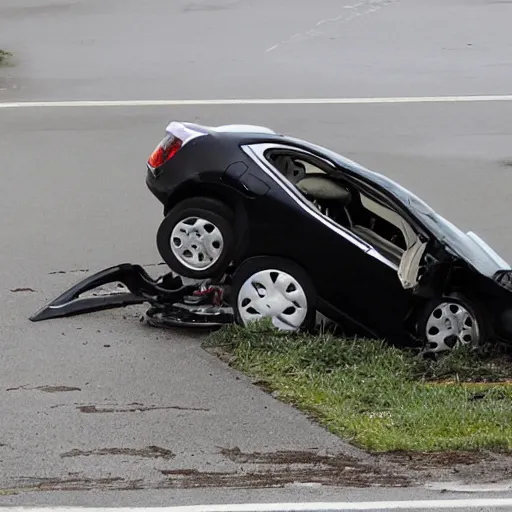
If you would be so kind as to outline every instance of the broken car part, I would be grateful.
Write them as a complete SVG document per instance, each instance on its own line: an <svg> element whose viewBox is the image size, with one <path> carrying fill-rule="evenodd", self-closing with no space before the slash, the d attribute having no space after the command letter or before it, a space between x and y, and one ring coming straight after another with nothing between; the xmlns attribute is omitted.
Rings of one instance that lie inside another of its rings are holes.
<svg viewBox="0 0 512 512"><path fill-rule="evenodd" d="M232 315L227 311L219 311L221 296L219 287L202 284L182 286L180 279L168 274L156 280L152 279L142 266L125 263L103 270L80 281L29 318L32 322L75 315L145 303L153 305L147 313L151 324L165 326L190 324L195 325L204 324L215 316L216 323L220 324L232 322ZM110 284L117 284L114 290L107 289ZM214 315L213 307L218 314ZM186 315L187 321L183 320Z"/></svg>

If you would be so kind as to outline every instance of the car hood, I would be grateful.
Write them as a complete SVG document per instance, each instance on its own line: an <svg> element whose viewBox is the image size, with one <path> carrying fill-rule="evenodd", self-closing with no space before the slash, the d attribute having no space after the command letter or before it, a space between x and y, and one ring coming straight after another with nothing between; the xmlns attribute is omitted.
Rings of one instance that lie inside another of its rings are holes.
<svg viewBox="0 0 512 512"><path fill-rule="evenodd" d="M504 270L512 270L510 264L506 261L474 232L470 231L454 240L446 241L448 248L458 256L473 266L478 271L484 275L490 277L494 276L497 271Z"/></svg>

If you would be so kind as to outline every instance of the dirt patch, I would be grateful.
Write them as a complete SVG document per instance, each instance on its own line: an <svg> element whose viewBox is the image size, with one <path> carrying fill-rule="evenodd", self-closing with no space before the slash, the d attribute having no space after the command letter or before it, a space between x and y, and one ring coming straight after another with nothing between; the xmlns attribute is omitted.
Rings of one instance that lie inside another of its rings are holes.
<svg viewBox="0 0 512 512"><path fill-rule="evenodd" d="M144 488L142 480L126 480L120 477L104 478L93 479L76 477L77 478L27 478L20 480L20 485L8 490L17 493L23 492L44 491L75 491L98 490L136 490Z"/></svg>
<svg viewBox="0 0 512 512"><path fill-rule="evenodd" d="M309 451L280 451L265 453L256 452L248 453L244 453L237 447L231 449L221 448L221 454L233 462L240 463L276 465L306 465L319 466L323 465L333 467L343 468L350 465L359 464L355 458L345 455L333 455L335 456L323 455Z"/></svg>
<svg viewBox="0 0 512 512"><path fill-rule="evenodd" d="M399 486L422 485L426 480L449 481L462 479L468 482L498 482L512 478L512 454L474 451L475 452L460 452L454 451L429 453L419 452L391 452L379 454L368 454L364 457L350 456L345 454L325 455L309 451L279 451L267 453L254 452L246 454L237 448L221 448L221 454L229 460L238 464L245 465L249 468L264 466L263 476L267 475L269 470L282 480L281 474L290 475L299 482L309 482L335 486L373 486L388 485ZM251 472L253 478L262 472ZM262 476L259 481L265 482Z"/></svg>
<svg viewBox="0 0 512 512"><path fill-rule="evenodd" d="M130 404L126 407L110 406L82 405L77 407L78 410L83 413L121 413L144 412L162 410L175 410L190 411L209 412L211 409L180 406L145 406L141 404Z"/></svg>
<svg viewBox="0 0 512 512"><path fill-rule="evenodd" d="M165 476L194 476L201 473L196 469L178 469L176 470L165 470L159 471Z"/></svg>
<svg viewBox="0 0 512 512"><path fill-rule="evenodd" d="M220 347L214 346L208 346L206 345L202 348L207 352L219 358L223 362L232 367L232 363L237 359L233 354L228 352L229 351L224 350ZM262 381L256 381L259 382L264 382Z"/></svg>
<svg viewBox="0 0 512 512"><path fill-rule="evenodd" d="M39 386L41 387L33 388L47 393L69 392L76 391L81 391L81 388L76 387L62 386Z"/></svg>
<svg viewBox="0 0 512 512"><path fill-rule="evenodd" d="M49 272L49 275L64 274L78 274L85 273L89 272L89 269L73 269L71 270L66 270L68 271L61 270Z"/></svg>
<svg viewBox="0 0 512 512"><path fill-rule="evenodd" d="M203 472L193 469L161 471L168 479L165 483L160 483L159 488L264 488L283 487L290 484L304 483L331 486L356 487L362 488L371 486L404 487L412 482L406 477L397 475L356 465L349 465L344 467L337 467L307 466L302 468L289 466L259 471L213 472Z"/></svg>
<svg viewBox="0 0 512 512"><path fill-rule="evenodd" d="M486 451L463 452L453 451L431 453L415 452L393 452L376 455L376 464L393 469L400 474L408 474L418 482L433 481L442 481L447 482L455 480L470 484L477 483L493 483L507 481L512 477L512 454Z"/></svg>
<svg viewBox="0 0 512 512"><path fill-rule="evenodd" d="M128 480L121 478L108 478L92 479L75 476L68 478L25 478L9 489L2 490L11 493L42 491L122 490L136 490L140 489L151 490L209 488L242 488L246 489L283 487L290 484L304 483L331 486L346 486L362 488L371 486L404 487L411 483L410 479L387 472L356 465L348 465L343 467L307 466L302 467L286 465L278 468L265 468L260 471L240 469L232 472L204 472L197 469L176 469L160 471L164 478L156 481Z"/></svg>
<svg viewBox="0 0 512 512"><path fill-rule="evenodd" d="M77 457L84 456L97 456L120 455L144 458L162 458L168 460L174 458L175 454L169 450L155 446L149 446L141 449L121 448L105 448L87 451L76 449L60 454L61 458Z"/></svg>
<svg viewBox="0 0 512 512"><path fill-rule="evenodd" d="M28 387L25 385L20 387L10 388L6 389L6 391L29 390L37 390L49 393L68 392L81 391L81 388L68 386L48 386Z"/></svg>
<svg viewBox="0 0 512 512"><path fill-rule="evenodd" d="M427 482L437 482L492 483L511 480L512 476L511 457L503 454L450 452L442 453L415 453L399 452L376 455L364 460L344 454L326 455L309 451L280 451L265 453L258 452L246 453L237 448L222 448L221 452L227 460L236 464L236 469L232 471L202 471L196 468L172 468L160 470L162 477L154 480L127 480L123 478L107 478L91 479L72 474L65 478L25 478L10 488L0 492L16 493L38 491L115 490L144 490L215 488L233 488L248 489L279 488L292 484L315 484L332 487L354 487L358 488L423 486ZM98 455L119 455L171 459L175 457L170 451L157 447L152 446L138 450L113 448L87 451L73 450L61 455L67 457Z"/></svg>
<svg viewBox="0 0 512 512"><path fill-rule="evenodd" d="M411 485L413 482L409 476L375 465L364 463L353 457L344 454L324 455L309 451L280 451L265 453L256 452L245 453L236 447L221 449L221 454L231 461L241 465L240 470L233 472L203 472L192 469L166 470L160 472L169 479L165 486L186 488L199 487L223 487L256 488L279 487L295 483L314 483L329 486L343 486L362 487L377 486L400 487Z"/></svg>
<svg viewBox="0 0 512 512"><path fill-rule="evenodd" d="M455 380L437 380L425 383L425 386L457 386L464 387L470 389L476 386L480 388L488 386L490 388L498 386L496 385L505 386L512 385L512 379L508 378L504 378L487 382L483 381L459 382Z"/></svg>
<svg viewBox="0 0 512 512"><path fill-rule="evenodd" d="M450 468L461 465L466 466L470 466L492 460L491 456L484 452L462 452L450 451L448 452L437 452L433 453L419 452L392 452L384 454L379 457L387 462L404 465L407 469L420 470Z"/></svg>

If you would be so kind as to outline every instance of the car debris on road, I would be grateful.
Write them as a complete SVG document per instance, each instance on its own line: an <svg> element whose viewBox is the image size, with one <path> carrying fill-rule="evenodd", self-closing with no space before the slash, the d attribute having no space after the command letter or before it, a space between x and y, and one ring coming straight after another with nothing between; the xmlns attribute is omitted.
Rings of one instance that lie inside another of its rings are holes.
<svg viewBox="0 0 512 512"><path fill-rule="evenodd" d="M245 325L254 320L270 317L276 328L289 331L315 328L320 318L370 337L383 338L402 345L419 345L429 352L444 352L462 344L479 344L490 338L512 343L512 267L473 232L464 233L412 193L385 176L365 168L324 147L258 126L247 125L207 126L173 120L147 162L146 185L162 204L164 218L157 231L157 250L171 271L155 281L140 265L124 264L112 267L85 278L30 318L35 321L142 303L151 304L145 318L155 326L218 326L235 322ZM116 281L122 286L111 293L100 289Z"/></svg>

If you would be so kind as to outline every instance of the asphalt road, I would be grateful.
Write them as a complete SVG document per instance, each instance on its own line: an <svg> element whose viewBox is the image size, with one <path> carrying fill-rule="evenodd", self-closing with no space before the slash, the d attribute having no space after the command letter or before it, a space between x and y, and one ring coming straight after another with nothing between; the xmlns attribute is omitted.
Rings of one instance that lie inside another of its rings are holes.
<svg viewBox="0 0 512 512"><path fill-rule="evenodd" d="M157 98L379 96L508 93L511 87L510 58L512 47L509 28L512 4L498 0L305 0L95 0L2 0L0 7L0 48L5 46L17 54L19 65L4 82L4 97L30 99L138 99Z"/></svg>
<svg viewBox="0 0 512 512"><path fill-rule="evenodd" d="M138 310L110 312L38 324L29 323L26 317L87 272L125 261L154 265L159 262L154 240L162 209L144 187L145 161L170 118L215 124L238 122L261 124L316 141L397 179L462 228L475 230L507 259L512 260L512 239L508 220L512 180L512 150L510 144L511 103L454 103L404 105L173 107L0 109L0 147L2 180L0 210L0 297L2 305L0 340L0 489L39 486L76 492L31 493L0 497L0 504L43 503L113 505L153 505L223 501L406 499L441 496L439 492L422 489L330 489L293 485L284 490L237 491L228 489L153 490L173 471L199 472L227 471L244 466L244 461L225 454L290 450L353 453L349 447L289 407L279 403L200 348L196 335L153 330L138 324ZM16 52L15 66L0 70L0 101L42 100L363 96L502 94L511 92L511 39L506 22L512 13L512 3L469 0L336 1L268 0L225 1L101 0L64 1L2 0L0 8L0 47ZM102 490L112 487L135 489L121 492L83 493L85 489Z"/></svg>

